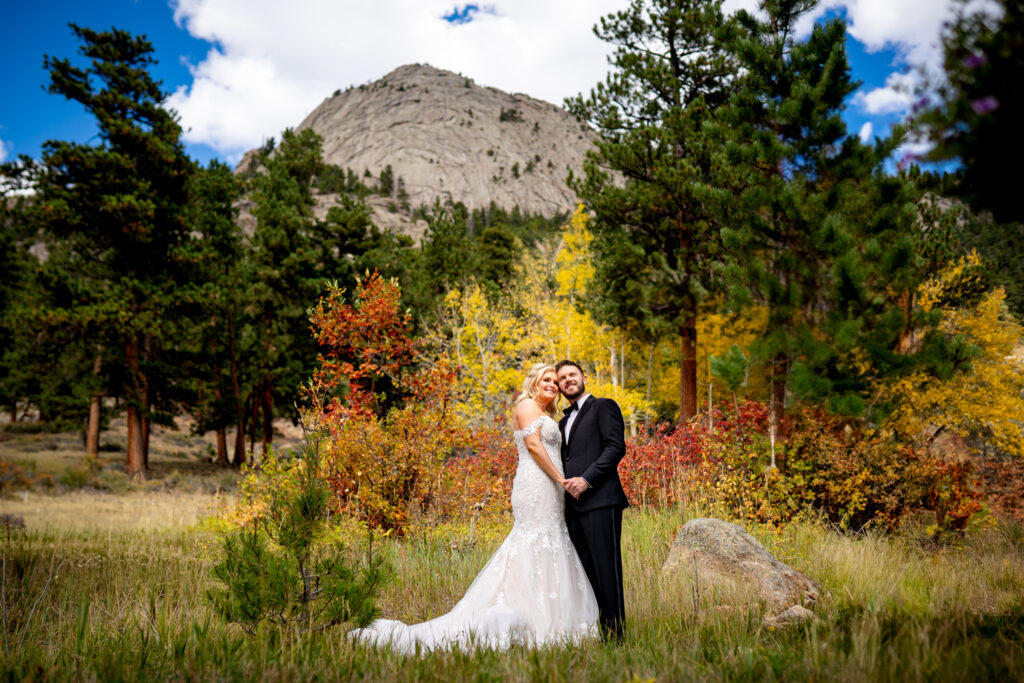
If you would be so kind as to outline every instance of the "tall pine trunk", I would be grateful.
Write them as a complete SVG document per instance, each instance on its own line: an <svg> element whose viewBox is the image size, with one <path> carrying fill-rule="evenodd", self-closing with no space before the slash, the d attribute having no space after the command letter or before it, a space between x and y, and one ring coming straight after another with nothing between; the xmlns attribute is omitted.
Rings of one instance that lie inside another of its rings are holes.
<svg viewBox="0 0 1024 683"><path fill-rule="evenodd" d="M681 389L680 414L680 424L685 424L697 414L697 341L696 318L696 302L689 302L687 313L680 331L681 343L680 368Z"/></svg>
<svg viewBox="0 0 1024 683"><path fill-rule="evenodd" d="M684 300L683 321L680 333L681 339L680 374L681 393L680 406L680 424L687 424L697 413L697 331L696 327L697 311L697 303L692 295L687 295ZM695 265L691 250L692 246L692 236L683 211L679 210L676 217L681 258L687 259L686 264L678 264L679 268L692 275ZM682 151L677 144L675 151L677 157L681 156Z"/></svg>
<svg viewBox="0 0 1024 683"><path fill-rule="evenodd" d="M98 458L102 392L98 391L90 397L90 402L89 415L86 433L86 451L87 457L94 459ZM93 373L96 378L99 378L102 368L102 357L98 349L93 365Z"/></svg>
<svg viewBox="0 0 1024 683"><path fill-rule="evenodd" d="M237 360L235 324L233 314L229 312L227 316L231 385L236 413L236 426L233 463L237 468L246 462L245 447L244 441L246 424L245 413L245 402L241 394Z"/></svg>
<svg viewBox="0 0 1024 683"><path fill-rule="evenodd" d="M236 427L234 446L234 455L232 464L238 468L246 462L245 436L246 422L244 412L244 405L239 410Z"/></svg>
<svg viewBox="0 0 1024 683"><path fill-rule="evenodd" d="M221 424L216 428L217 452L217 457L216 464L220 466L225 467L229 465L228 459L226 434L225 427ZM214 389L215 403L219 408L223 394L219 387ZM216 376L220 377L220 370L216 368L215 372ZM218 413L217 420L219 423L221 418Z"/></svg>
<svg viewBox="0 0 1024 683"><path fill-rule="evenodd" d="M140 371L139 378L141 385L141 395L143 402L141 411L142 443L142 456L144 469L149 469L148 457L151 431L150 413L152 404L152 387L145 374ZM152 335L148 334L144 336L143 359L148 364L152 358Z"/></svg>
<svg viewBox="0 0 1024 683"><path fill-rule="evenodd" d="M95 395L90 398L89 414L86 433L86 456L93 459L98 458L100 430L101 404L101 396Z"/></svg>
<svg viewBox="0 0 1024 683"><path fill-rule="evenodd" d="M262 438L262 451L264 458L268 454L270 444L272 440L273 403L272 398L272 381L268 374L265 378L262 396L263 431Z"/></svg>
<svg viewBox="0 0 1024 683"><path fill-rule="evenodd" d="M265 308L266 338L266 355L268 366L264 376L262 396L261 394L263 418L262 451L264 458L268 453L270 443L272 439L272 381L269 369L272 333L273 328L270 310Z"/></svg>
<svg viewBox="0 0 1024 683"><path fill-rule="evenodd" d="M255 458L255 443L257 426L259 423L259 415L260 399L254 391L251 397L252 410L250 434L250 440L249 453Z"/></svg>
<svg viewBox="0 0 1024 683"><path fill-rule="evenodd" d="M137 477L144 478L145 466L143 455L143 431L139 405L141 401L141 393L138 380L139 368L139 345L137 340L133 338L125 344L125 359L129 374L129 390L131 394L126 402L127 436L127 467L129 477Z"/></svg>
<svg viewBox="0 0 1024 683"><path fill-rule="evenodd" d="M223 426L216 429L217 453L217 459L216 464L223 467L229 466L226 430Z"/></svg>

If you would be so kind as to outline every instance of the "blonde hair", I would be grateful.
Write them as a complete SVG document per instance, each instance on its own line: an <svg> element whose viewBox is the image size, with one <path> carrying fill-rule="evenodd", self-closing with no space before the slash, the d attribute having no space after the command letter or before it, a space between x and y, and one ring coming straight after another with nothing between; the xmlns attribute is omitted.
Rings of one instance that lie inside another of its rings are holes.
<svg viewBox="0 0 1024 683"><path fill-rule="evenodd" d="M537 386L540 380L547 371L555 371L554 366L546 363L537 363L531 367L523 381L521 390L515 401L515 406L527 399L535 399L537 392ZM543 411L553 418L556 414L555 405L557 401L557 396L556 399L551 401Z"/></svg>

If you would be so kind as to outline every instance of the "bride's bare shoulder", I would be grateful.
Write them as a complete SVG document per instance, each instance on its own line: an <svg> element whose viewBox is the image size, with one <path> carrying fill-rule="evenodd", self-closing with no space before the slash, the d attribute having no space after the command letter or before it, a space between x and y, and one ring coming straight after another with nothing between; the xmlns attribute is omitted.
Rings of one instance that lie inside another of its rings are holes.
<svg viewBox="0 0 1024 683"><path fill-rule="evenodd" d="M524 428L542 415L542 411L534 399L528 397L516 405L514 410L513 425L516 430Z"/></svg>

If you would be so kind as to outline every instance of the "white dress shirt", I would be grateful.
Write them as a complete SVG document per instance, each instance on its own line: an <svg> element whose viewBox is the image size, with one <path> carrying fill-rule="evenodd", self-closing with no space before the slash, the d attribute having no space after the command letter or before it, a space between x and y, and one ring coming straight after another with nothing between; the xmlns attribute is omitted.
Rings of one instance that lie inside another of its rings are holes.
<svg viewBox="0 0 1024 683"><path fill-rule="evenodd" d="M574 404L574 408L567 420L565 427L565 443L568 444L571 430L578 415L585 401L590 397L590 393L584 393Z"/></svg>

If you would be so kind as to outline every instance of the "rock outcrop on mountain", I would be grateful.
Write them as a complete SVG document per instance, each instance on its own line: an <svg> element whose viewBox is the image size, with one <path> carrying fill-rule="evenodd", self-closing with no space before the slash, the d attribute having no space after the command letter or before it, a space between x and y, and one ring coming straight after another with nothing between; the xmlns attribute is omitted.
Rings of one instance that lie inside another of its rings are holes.
<svg viewBox="0 0 1024 683"><path fill-rule="evenodd" d="M584 156L596 136L586 124L558 106L520 94L509 94L491 87L482 87L462 75L421 64L402 66L375 82L335 93L308 115L296 129L313 128L323 139L324 162L352 170L363 179L367 170L374 179L390 164L395 178L394 200L406 199L409 206L431 205L435 198L460 202L471 208L486 208L492 201L500 207L549 216L573 210L577 198L565 181L570 171L579 176ZM381 207L373 207L384 225L402 221ZM255 157L250 151L237 169L243 172Z"/></svg>

